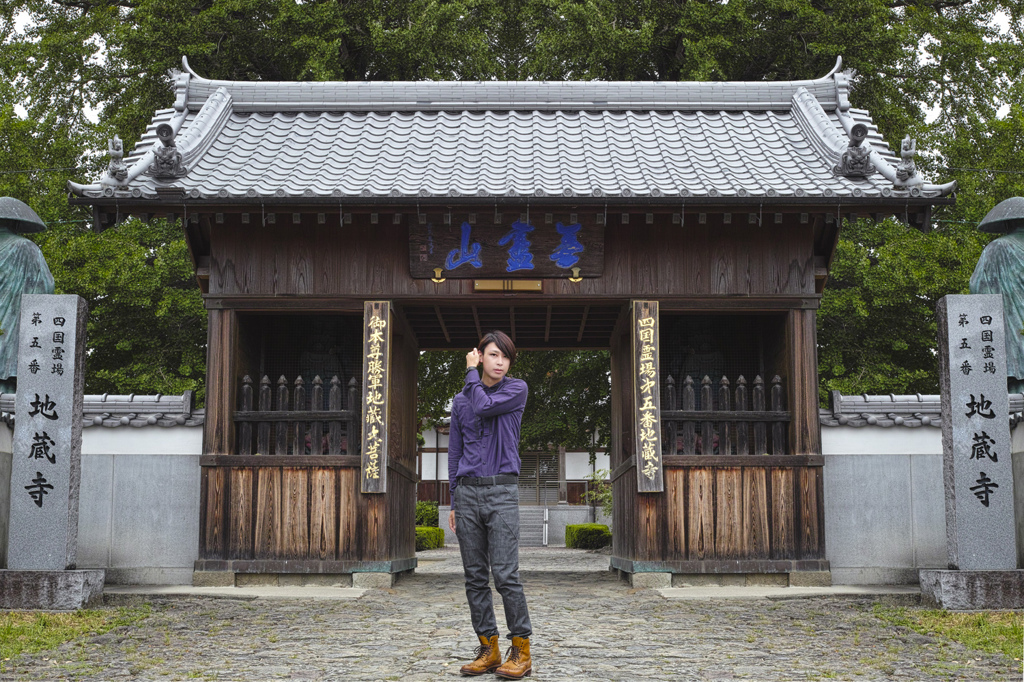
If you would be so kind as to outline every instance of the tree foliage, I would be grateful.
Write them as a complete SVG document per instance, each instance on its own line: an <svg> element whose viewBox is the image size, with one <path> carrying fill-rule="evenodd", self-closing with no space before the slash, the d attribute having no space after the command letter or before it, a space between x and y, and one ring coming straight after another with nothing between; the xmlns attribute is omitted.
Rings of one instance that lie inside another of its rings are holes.
<svg viewBox="0 0 1024 682"><path fill-rule="evenodd" d="M824 339L819 352L820 398L826 404L828 391L838 390L846 394L869 393L938 393L938 358L935 352L937 333L935 306L943 295L967 292L972 270L990 236L964 224L946 223L925 234L890 218L877 224L864 220L844 226L818 318L819 340Z"/></svg>
<svg viewBox="0 0 1024 682"><path fill-rule="evenodd" d="M910 390L931 384L929 306L937 295L962 290L982 240L969 232L998 200L1024 193L1024 49L1024 2L1015 0L371 0L0 0L0 193L27 201L53 229L39 240L61 290L84 294L92 305L88 391L178 390L202 380L205 319L179 231L168 225L129 223L102 235L88 231L89 211L66 203L65 181L97 176L108 136L118 133L130 149L156 110L172 103L166 72L187 55L193 68L206 77L245 80L495 79L746 80L814 78L831 69L838 54L859 73L852 104L870 110L885 137L894 143L908 133L918 137L919 167L932 178L960 182L958 204L936 210L938 230L915 235L889 222L875 228L855 226L845 231L821 311L822 385L847 391ZM920 257L920 250L950 264L947 277Z"/></svg>
<svg viewBox="0 0 1024 682"><path fill-rule="evenodd" d="M606 351L525 351L519 353L509 375L526 381L529 391L527 403L522 420L521 447L527 450L545 451L562 445L570 450L594 452L598 448L607 446L610 430L610 378L609 355ZM460 351L421 353L419 364L418 418L427 429L442 426L449 413L451 400L464 386L465 353Z"/></svg>

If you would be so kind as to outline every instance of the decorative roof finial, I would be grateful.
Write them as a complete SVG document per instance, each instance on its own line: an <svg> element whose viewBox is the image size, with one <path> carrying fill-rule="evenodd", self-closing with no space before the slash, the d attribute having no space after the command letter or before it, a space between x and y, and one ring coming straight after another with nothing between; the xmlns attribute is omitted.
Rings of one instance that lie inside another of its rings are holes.
<svg viewBox="0 0 1024 682"><path fill-rule="evenodd" d="M903 140L901 144L901 160L898 165L896 171L897 181L893 184L898 187L921 184L923 181L917 177L916 166L914 159L916 152L916 141L908 135Z"/></svg>
<svg viewBox="0 0 1024 682"><path fill-rule="evenodd" d="M174 141L174 130L169 124L163 123L157 127L156 133L160 141L153 146L154 159L149 168L149 174L155 178L170 179L181 177L185 175L187 171L182 161L182 155Z"/></svg>
<svg viewBox="0 0 1024 682"><path fill-rule="evenodd" d="M870 147L862 145L868 134L868 128L863 124L856 124L851 128L849 146L844 152L839 165L834 166L833 171L836 175L841 175L849 178L866 177L876 172L876 167L870 162Z"/></svg>
<svg viewBox="0 0 1024 682"><path fill-rule="evenodd" d="M116 134L113 138L108 140L108 154L110 158L108 166L107 176L118 184L124 183L128 175L128 168L125 162L123 161L124 153L122 140Z"/></svg>

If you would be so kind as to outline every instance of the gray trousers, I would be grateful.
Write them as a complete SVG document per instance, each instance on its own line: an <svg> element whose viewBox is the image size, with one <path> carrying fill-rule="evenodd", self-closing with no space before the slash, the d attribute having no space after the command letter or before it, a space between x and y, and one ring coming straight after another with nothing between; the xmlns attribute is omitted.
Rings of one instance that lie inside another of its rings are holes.
<svg viewBox="0 0 1024 682"><path fill-rule="evenodd" d="M479 635L489 638L499 634L495 618L488 573L493 575L495 587L501 596L510 636L529 638L532 632L525 596L519 577L519 522L518 489L516 485L471 486L460 485L455 488L456 502L455 512L457 535L464 568L467 599L470 607L473 629Z"/></svg>

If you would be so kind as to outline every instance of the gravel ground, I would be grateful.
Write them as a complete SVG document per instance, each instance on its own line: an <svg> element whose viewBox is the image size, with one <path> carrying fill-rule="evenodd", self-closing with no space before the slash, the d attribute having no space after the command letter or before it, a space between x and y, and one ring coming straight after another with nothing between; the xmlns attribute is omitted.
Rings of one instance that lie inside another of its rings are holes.
<svg viewBox="0 0 1024 682"><path fill-rule="evenodd" d="M634 590L607 570L608 556L572 550L523 550L522 571L533 623L534 680L969 680L1021 680L1021 663L887 625L872 614L873 600L861 598L765 599L684 601L667 599L654 590ZM465 601L457 548L420 553L420 567L389 590L371 590L353 600L151 598L152 615L140 624L8 662L0 680L322 680L441 680L459 678L458 669L476 646ZM498 596L494 595L499 625L504 623Z"/></svg>

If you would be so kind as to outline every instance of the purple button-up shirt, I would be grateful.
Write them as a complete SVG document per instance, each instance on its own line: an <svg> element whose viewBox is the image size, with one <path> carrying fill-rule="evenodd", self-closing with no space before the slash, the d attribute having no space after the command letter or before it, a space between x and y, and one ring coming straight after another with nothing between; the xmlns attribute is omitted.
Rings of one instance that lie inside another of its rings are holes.
<svg viewBox="0 0 1024 682"><path fill-rule="evenodd" d="M502 474L520 474L519 444L521 421L529 390L523 380L506 376L493 386L482 385L477 368L467 368L464 389L453 399L449 438L449 478L452 509L456 505L454 492L458 484L457 479L464 476L481 477Z"/></svg>

